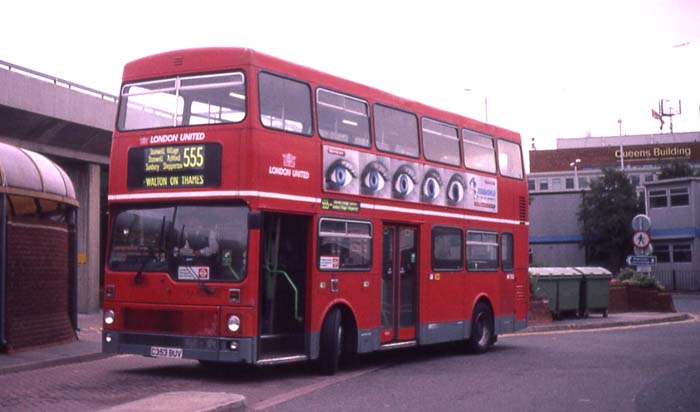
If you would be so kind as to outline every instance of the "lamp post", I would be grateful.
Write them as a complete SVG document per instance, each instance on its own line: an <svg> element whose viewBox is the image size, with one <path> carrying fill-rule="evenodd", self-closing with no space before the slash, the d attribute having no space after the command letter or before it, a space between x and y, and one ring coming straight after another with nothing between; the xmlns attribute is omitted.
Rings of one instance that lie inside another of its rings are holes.
<svg viewBox="0 0 700 412"><path fill-rule="evenodd" d="M485 122L489 123L488 122L488 103L487 98L484 94L484 108ZM464 91L469 92L477 92L476 90L469 88L465 88Z"/></svg>
<svg viewBox="0 0 700 412"><path fill-rule="evenodd" d="M570 167L573 167L574 171L574 190L578 190L579 188L578 176L577 171L578 164L581 163L581 159L576 158L575 161L574 161L570 163Z"/></svg>

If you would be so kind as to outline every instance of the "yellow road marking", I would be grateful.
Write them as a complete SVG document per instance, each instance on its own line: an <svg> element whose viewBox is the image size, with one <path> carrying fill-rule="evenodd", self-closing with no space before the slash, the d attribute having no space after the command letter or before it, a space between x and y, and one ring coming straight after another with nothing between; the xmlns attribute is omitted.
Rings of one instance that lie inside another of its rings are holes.
<svg viewBox="0 0 700 412"><path fill-rule="evenodd" d="M499 339L502 338L524 336L561 334L582 333L587 333L605 331L613 331L637 329L641 328L662 326L666 326L675 324L694 323L700 322L700 315L688 313L689 319L676 321L642 324L621 326L578 329L570 329L546 331L528 332L518 333L499 335Z"/></svg>

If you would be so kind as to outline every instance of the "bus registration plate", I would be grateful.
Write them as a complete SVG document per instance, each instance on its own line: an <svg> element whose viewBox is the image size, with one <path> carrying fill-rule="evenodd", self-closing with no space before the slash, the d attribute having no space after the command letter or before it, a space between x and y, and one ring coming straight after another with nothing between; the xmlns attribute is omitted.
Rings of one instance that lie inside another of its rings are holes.
<svg viewBox="0 0 700 412"><path fill-rule="evenodd" d="M183 351L181 348L177 348L161 347L154 346L150 348L150 353L151 357L170 358L175 358L179 359L182 358Z"/></svg>

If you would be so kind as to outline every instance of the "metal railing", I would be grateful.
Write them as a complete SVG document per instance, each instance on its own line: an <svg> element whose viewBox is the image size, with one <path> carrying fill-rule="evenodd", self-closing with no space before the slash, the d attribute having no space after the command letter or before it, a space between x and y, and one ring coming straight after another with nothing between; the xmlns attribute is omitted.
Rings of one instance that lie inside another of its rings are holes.
<svg viewBox="0 0 700 412"><path fill-rule="evenodd" d="M1 60L0 61L0 68L14 72L59 86L85 94L90 95L114 102L118 102L118 96L106 93L92 88L68 81L62 79L57 77L48 75L31 69Z"/></svg>
<svg viewBox="0 0 700 412"><path fill-rule="evenodd" d="M664 285L667 290L678 291L696 291L700 290L700 270L679 270L673 269L671 270L654 270L651 274L654 278Z"/></svg>

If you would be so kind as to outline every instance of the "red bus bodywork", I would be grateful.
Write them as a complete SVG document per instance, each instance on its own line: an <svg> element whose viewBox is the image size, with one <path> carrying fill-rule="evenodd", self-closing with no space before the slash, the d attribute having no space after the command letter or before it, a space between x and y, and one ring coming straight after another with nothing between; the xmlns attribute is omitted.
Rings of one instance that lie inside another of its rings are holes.
<svg viewBox="0 0 700 412"><path fill-rule="evenodd" d="M520 145L517 133L428 106L247 49L213 48L175 51L142 58L125 65L123 83L232 71L243 73L245 80L245 118L234 123L126 130L117 125L112 140L109 185L110 226L108 244L115 243L115 214L131 208L165 207L180 204L198 207L204 212L207 205L234 205L248 214L244 260L246 277L239 281L181 281L166 271L148 270L148 263L124 271L108 261L105 276L103 351L111 352L262 364L324 357L324 322L333 324L332 312L343 330L343 350L362 353L394 347L427 344L473 338L476 306L489 308L492 334L511 332L526 327L529 296L528 264L528 194L523 172L519 179L466 169L462 160L459 167L427 161L422 145L418 159L378 150L373 134L371 147L359 147L319 137L316 97L318 87L366 100L371 111L378 104L410 113L420 122L425 117ZM440 173L467 173L479 182L495 181L497 212L328 190L324 159L333 156L369 156L439 169ZM129 187L130 150L193 143L221 145L220 182L214 187ZM261 71L304 83L312 90L313 132L306 135L274 129L261 123L259 85ZM371 261L366 269L342 271L332 256L319 251L322 225L355 224L370 231ZM512 235L513 265L504 270L499 242L498 268L486 271L468 270L464 252L467 233L492 233L500 240L504 234ZM437 226L461 230L461 269L437 271L433 264L433 232ZM382 297L383 280L397 272L396 285L407 270L416 272L409 298L397 289ZM282 274L284 264L271 268L273 253L290 260L295 273ZM382 300L395 303L390 318L382 320ZM233 314L239 321L235 333L229 326ZM296 302L290 297L294 292L289 284L297 286ZM272 303L292 311L288 316Z"/></svg>

